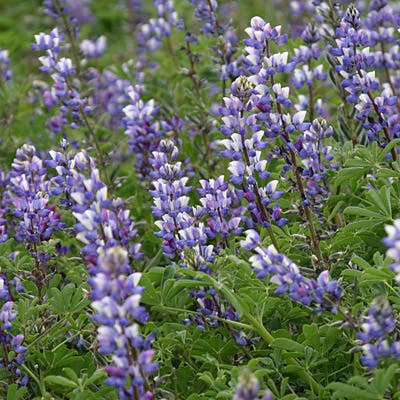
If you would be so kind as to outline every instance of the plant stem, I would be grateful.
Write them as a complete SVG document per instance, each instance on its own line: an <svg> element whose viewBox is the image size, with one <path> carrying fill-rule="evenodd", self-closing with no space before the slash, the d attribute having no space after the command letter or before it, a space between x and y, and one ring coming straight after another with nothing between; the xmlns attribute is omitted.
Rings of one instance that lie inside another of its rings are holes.
<svg viewBox="0 0 400 400"><path fill-rule="evenodd" d="M78 51L76 43L73 32L72 32L70 24L67 19L66 15L62 10L59 0L56 0L54 3L57 9L58 14L60 15L63 23L64 29L71 47L72 52L72 57L73 57L77 73L79 80L82 81L81 77L80 62L79 51Z"/></svg>
<svg viewBox="0 0 400 400"><path fill-rule="evenodd" d="M157 253L147 264L142 271L142 275L143 274L147 272L154 266L155 266L160 259L163 253L162 249L160 248Z"/></svg>
<svg viewBox="0 0 400 400"><path fill-rule="evenodd" d="M46 336L48 335L56 329L61 325L62 326L67 320L67 318L65 317L59 321L52 326L52 327L47 330L42 334L35 339L28 345L27 346L27 350L28 350L33 347L37 343Z"/></svg>
<svg viewBox="0 0 400 400"><path fill-rule="evenodd" d="M219 317L213 316L212 318L226 324L238 329L254 330L252 326L248 324ZM176 313L180 312L193 315L204 316L201 312L194 311L181 308L174 307L162 305L159 305L154 307L159 309L171 312L176 312Z"/></svg>
<svg viewBox="0 0 400 400"><path fill-rule="evenodd" d="M179 70L179 64L178 60L176 56L176 52L174 50L170 36L167 36L166 39L167 48L171 56L173 62L176 69Z"/></svg>
<svg viewBox="0 0 400 400"><path fill-rule="evenodd" d="M40 389L40 392L42 396L42 398L46 398L46 394L47 394L43 380L39 379L25 364L21 364L20 368L21 368L33 379Z"/></svg>

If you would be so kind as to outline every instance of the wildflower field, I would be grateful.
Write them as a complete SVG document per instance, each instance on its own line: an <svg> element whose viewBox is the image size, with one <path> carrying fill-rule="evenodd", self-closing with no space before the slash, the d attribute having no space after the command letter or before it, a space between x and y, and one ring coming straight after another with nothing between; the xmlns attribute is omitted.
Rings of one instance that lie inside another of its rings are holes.
<svg viewBox="0 0 400 400"><path fill-rule="evenodd" d="M400 399L400 2L385 0L312 0L0 0L0 399L9 400L113 400L226 399L239 400L348 399L363 400Z"/></svg>

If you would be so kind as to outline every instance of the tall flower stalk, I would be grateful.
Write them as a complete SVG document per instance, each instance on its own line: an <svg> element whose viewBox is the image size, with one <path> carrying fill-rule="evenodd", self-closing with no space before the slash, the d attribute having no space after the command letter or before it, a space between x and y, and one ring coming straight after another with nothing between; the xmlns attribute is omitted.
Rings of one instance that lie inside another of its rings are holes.
<svg viewBox="0 0 400 400"><path fill-rule="evenodd" d="M58 165L57 170L61 178L53 181L70 198L73 214L78 222L75 226L76 236L84 245L81 251L91 275L88 282L92 289L91 294L92 306L94 310L93 321L98 325L97 336L100 354L111 356L111 363L104 368L108 376L105 383L116 388L121 399L153 399L152 389L147 377L157 369L157 364L152 361L154 353L151 349L152 335L146 338L140 334L140 325L147 323L148 315L144 307L139 305L143 288L139 284L141 274L132 270L131 263L136 259L141 258L140 245L132 241L136 237L137 232L122 199L116 198L112 200L108 198L107 187L100 178L93 159L85 152L81 152L69 159L62 153L52 152L52 159Z"/></svg>

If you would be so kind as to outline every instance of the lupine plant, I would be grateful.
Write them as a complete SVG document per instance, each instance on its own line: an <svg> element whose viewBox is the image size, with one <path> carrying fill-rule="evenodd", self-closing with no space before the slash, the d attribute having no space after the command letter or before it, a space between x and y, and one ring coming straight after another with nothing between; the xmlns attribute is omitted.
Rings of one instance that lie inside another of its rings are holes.
<svg viewBox="0 0 400 400"><path fill-rule="evenodd" d="M400 399L400 124L400 6L393 0L338 1L322 0L170 0L109 2L104 0L3 0L0 9L0 358L0 399L68 399L181 400L220 399L244 400L301 399Z"/></svg>

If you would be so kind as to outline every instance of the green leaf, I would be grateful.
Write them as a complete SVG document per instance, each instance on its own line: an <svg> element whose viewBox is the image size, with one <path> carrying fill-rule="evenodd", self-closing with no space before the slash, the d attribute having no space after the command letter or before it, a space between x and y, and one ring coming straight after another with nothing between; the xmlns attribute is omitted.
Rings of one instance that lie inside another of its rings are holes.
<svg viewBox="0 0 400 400"><path fill-rule="evenodd" d="M48 284L48 288L58 287L57 286L59 285L62 278L63 277L59 274L55 274L50 280Z"/></svg>
<svg viewBox="0 0 400 400"><path fill-rule="evenodd" d="M98 393L94 394L94 393L88 390L87 390L77 393L71 397L71 400L95 400L100 398Z"/></svg>
<svg viewBox="0 0 400 400"><path fill-rule="evenodd" d="M367 262L367 261L360 257L356 255L353 255L352 259L351 259L353 263L364 270L371 268L373 267Z"/></svg>
<svg viewBox="0 0 400 400"><path fill-rule="evenodd" d="M284 370L286 374L291 374L296 375L301 373L304 372L304 368L302 366L298 365L288 365L284 367Z"/></svg>
<svg viewBox="0 0 400 400"><path fill-rule="evenodd" d="M367 167L359 167L345 168L341 170L338 174L335 182L338 186L344 183L359 181L363 176L369 172L370 168L369 166Z"/></svg>
<svg viewBox="0 0 400 400"><path fill-rule="evenodd" d="M79 381L78 380L78 377L74 370L68 367L66 367L62 369L67 378L75 382Z"/></svg>
<svg viewBox="0 0 400 400"><path fill-rule="evenodd" d="M143 293L141 298L141 302L144 304L151 305L159 305L161 304L161 300L159 292L154 288L153 283L149 275L151 274L146 274L141 277L140 281L140 285L144 287L145 289Z"/></svg>
<svg viewBox="0 0 400 400"><path fill-rule="evenodd" d="M324 346L324 352L327 352L336 345L341 334L340 329L330 326L327 330L325 335Z"/></svg>
<svg viewBox="0 0 400 400"><path fill-rule="evenodd" d="M378 209L382 211L387 218L392 218L391 200L390 193L390 187L383 186L379 192L375 190L371 190L366 193L366 196L369 201L375 205Z"/></svg>
<svg viewBox="0 0 400 400"><path fill-rule="evenodd" d="M48 383L62 386L72 388L76 388L78 387L77 383L76 383L69 379L61 376L49 375L44 378L44 381Z"/></svg>
<svg viewBox="0 0 400 400"><path fill-rule="evenodd" d="M102 369L97 369L86 381L86 385L89 385L94 383L101 379L105 379L107 377L107 373Z"/></svg>
<svg viewBox="0 0 400 400"><path fill-rule="evenodd" d="M376 173L376 177L379 178L394 178L392 177L399 178L400 176L400 172L396 171L392 169L386 168L380 168Z"/></svg>
<svg viewBox="0 0 400 400"><path fill-rule="evenodd" d="M383 269L374 269L372 268L366 271L365 271L359 284L364 287L368 286L372 283L380 283L389 281L393 278L393 274L394 275L392 271L388 269L387 270Z"/></svg>
<svg viewBox="0 0 400 400"><path fill-rule="evenodd" d="M341 272L341 276L359 277L362 275L362 271L357 270L353 269L346 269Z"/></svg>
<svg viewBox="0 0 400 400"><path fill-rule="evenodd" d="M27 388L25 387L18 388L17 384L11 384L8 388L7 392L7 396L6 400L17 400L22 399L27 392Z"/></svg>
<svg viewBox="0 0 400 400"><path fill-rule="evenodd" d="M392 149L400 144L400 139L392 139L388 145L384 148L380 150L379 155L378 162L383 162L386 158L386 156Z"/></svg>
<svg viewBox="0 0 400 400"><path fill-rule="evenodd" d="M363 399L364 400L377 400L379 399L377 395L365 390L356 387L345 383L333 382L326 387L334 391L334 398L339 398L344 397L344 398L352 400L352 399L357 400Z"/></svg>
<svg viewBox="0 0 400 400"><path fill-rule="evenodd" d="M343 228L341 232L342 234L344 233L349 234L352 232L359 230L364 230L370 231L374 229L374 228L378 226L382 226L386 220L386 218L378 217L380 218L376 218L367 220L362 220L350 223ZM346 240L350 240L352 239L348 237Z"/></svg>
<svg viewBox="0 0 400 400"><path fill-rule="evenodd" d="M376 387L379 393L379 394L383 396L390 385L390 382L395 375L397 370L398 366L397 364L391 364L386 370L382 369L377 370L375 374L375 379Z"/></svg>
<svg viewBox="0 0 400 400"><path fill-rule="evenodd" d="M318 350L320 349L321 345L321 339L318 327L315 323L310 325L304 325L303 328L303 333L305 337L305 344L311 345L313 349Z"/></svg>
<svg viewBox="0 0 400 400"><path fill-rule="evenodd" d="M305 350L305 346L291 339L283 338L277 338L272 341L271 346L277 348L282 349L293 352L304 353Z"/></svg>
<svg viewBox="0 0 400 400"><path fill-rule="evenodd" d="M385 220L385 219L382 215L370 210L360 207L350 206L344 209L344 214L349 215L361 216Z"/></svg>
<svg viewBox="0 0 400 400"><path fill-rule="evenodd" d="M327 219L327 222L330 222L337 214L340 209L345 203L345 202L341 200L342 201L337 202L335 206L329 215Z"/></svg>

